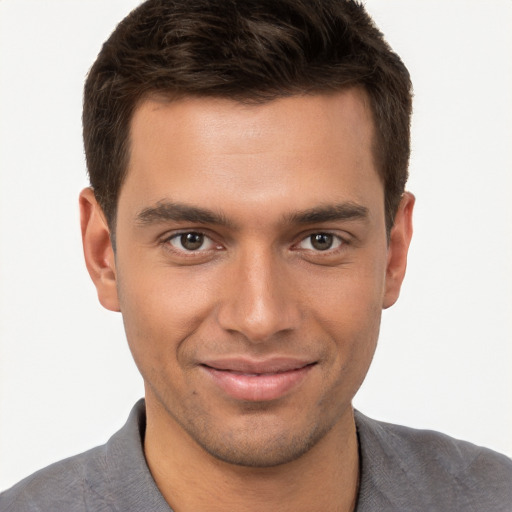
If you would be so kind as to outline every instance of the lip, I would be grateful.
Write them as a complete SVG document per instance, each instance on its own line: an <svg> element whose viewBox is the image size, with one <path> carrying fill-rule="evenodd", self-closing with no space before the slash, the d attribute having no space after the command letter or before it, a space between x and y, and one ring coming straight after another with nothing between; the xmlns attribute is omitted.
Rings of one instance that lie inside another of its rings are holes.
<svg viewBox="0 0 512 512"><path fill-rule="evenodd" d="M283 358L279 357L260 361L246 359L242 358L222 359L204 362L201 366L217 385L228 395L238 400L255 402L276 400L289 393L302 383L316 363L290 358Z"/></svg>

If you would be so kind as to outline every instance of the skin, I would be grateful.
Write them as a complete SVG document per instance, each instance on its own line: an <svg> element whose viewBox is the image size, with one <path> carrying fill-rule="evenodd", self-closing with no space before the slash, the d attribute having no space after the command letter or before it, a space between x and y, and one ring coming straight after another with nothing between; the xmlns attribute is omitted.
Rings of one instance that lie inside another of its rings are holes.
<svg viewBox="0 0 512 512"><path fill-rule="evenodd" d="M253 106L222 99L190 98L169 102L149 98L136 109L131 127L131 152L127 175L119 196L115 255L111 246L107 224L90 188L83 191L80 198L84 250L88 269L97 288L100 302L108 309L122 312L130 349L145 382L147 415L145 451L151 472L164 497L177 512L192 510L314 510L353 510L357 494L358 472L357 440L351 401L365 377L376 347L382 310L396 302L405 272L407 253L412 231L413 195L404 194L388 243L386 236L383 186L375 168L372 152L373 123L365 93L353 89L327 95L295 96ZM276 387L272 377L256 375L239 397L219 384L232 370L215 369L219 360L279 366L284 361L299 361L307 368L289 372L291 385ZM197 246L183 244L186 232Z"/></svg>

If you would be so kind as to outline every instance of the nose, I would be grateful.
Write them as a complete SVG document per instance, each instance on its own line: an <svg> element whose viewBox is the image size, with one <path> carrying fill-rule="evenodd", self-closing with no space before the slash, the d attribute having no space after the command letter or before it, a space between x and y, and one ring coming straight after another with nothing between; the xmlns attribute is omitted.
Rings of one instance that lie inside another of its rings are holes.
<svg viewBox="0 0 512 512"><path fill-rule="evenodd" d="M290 332L298 328L301 318L297 291L294 292L293 281L286 269L286 262L279 261L279 257L272 254L272 251L252 250L240 256L232 265L229 270L229 274L223 286L223 298L218 311L218 321L221 327L227 331L240 333L248 340L252 342L264 342L286 332Z"/></svg>

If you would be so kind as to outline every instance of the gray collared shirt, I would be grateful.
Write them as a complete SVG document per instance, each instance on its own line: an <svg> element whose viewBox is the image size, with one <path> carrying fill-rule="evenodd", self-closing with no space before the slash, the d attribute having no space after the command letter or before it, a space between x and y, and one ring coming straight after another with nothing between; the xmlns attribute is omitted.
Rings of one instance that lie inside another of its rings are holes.
<svg viewBox="0 0 512 512"><path fill-rule="evenodd" d="M361 462L361 481L356 512L436 511L463 512L512 512L512 460L495 452L431 431L422 431L375 421L356 411L356 422L360 446ZM143 441L145 429L145 407L142 399L134 407L125 426L104 445L52 465L30 476L0 495L0 512L173 512L157 488L147 466L143 451Z"/></svg>

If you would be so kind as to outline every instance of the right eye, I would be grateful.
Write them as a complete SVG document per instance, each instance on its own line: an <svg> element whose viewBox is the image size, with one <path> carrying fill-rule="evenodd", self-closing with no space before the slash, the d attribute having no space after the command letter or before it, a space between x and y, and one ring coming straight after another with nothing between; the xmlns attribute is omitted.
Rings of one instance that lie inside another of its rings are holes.
<svg viewBox="0 0 512 512"><path fill-rule="evenodd" d="M168 243L176 250L183 252L200 252L210 250L216 248L217 246L211 239L202 233L198 232L187 232L175 234L168 239Z"/></svg>

